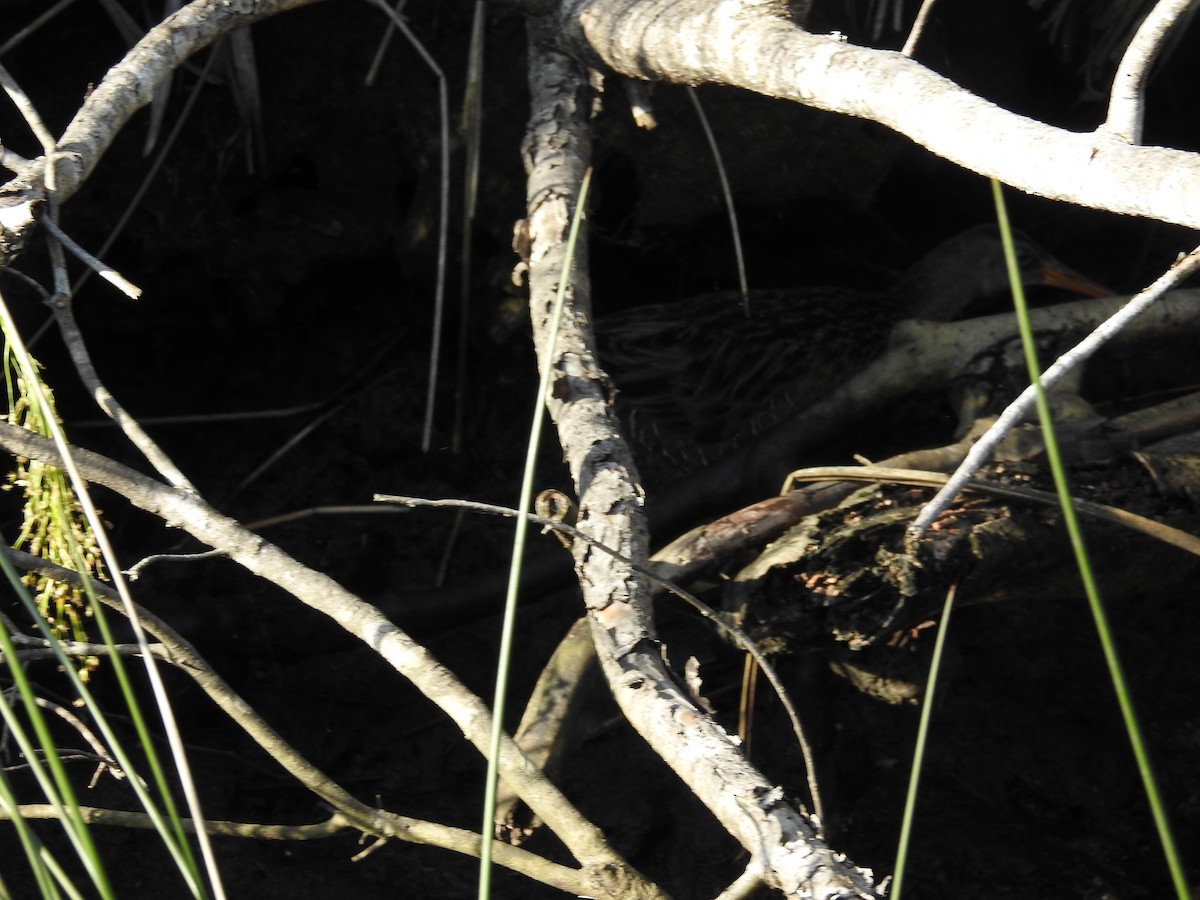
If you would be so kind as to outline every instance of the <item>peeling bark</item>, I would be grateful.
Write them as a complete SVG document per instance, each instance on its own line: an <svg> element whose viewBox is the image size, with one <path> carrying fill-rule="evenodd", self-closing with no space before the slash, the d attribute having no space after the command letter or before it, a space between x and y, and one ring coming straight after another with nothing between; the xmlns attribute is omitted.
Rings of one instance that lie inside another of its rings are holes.
<svg viewBox="0 0 1200 900"><path fill-rule="evenodd" d="M556 347L547 346L553 296L566 269L565 236L591 149L586 114L590 106L586 73L571 58L548 48L544 24L533 24L530 37L530 73L532 112L525 145L532 320L539 363L554 373L548 402L579 497L579 529L639 563L646 558L646 531L637 474L619 428L594 351L585 263L576 258ZM877 897L870 872L852 864L818 838L819 825L797 809L744 758L735 740L692 702L684 685L665 664L655 636L647 586L630 566L576 542L576 566L602 667L618 703L634 727L762 867L764 881L792 897Z"/></svg>

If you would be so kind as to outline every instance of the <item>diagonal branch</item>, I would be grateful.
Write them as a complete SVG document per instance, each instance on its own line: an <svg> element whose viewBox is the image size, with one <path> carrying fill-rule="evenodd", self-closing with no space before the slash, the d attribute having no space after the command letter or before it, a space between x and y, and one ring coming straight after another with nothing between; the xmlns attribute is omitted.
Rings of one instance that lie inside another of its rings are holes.
<svg viewBox="0 0 1200 900"><path fill-rule="evenodd" d="M476 748L485 753L490 741L490 713L486 705L423 647L371 606L326 575L306 567L236 521L221 514L199 498L168 487L96 453L79 448L71 448L76 465L85 479L112 489L137 506L222 552L251 572L281 587L303 602L326 615L372 648L443 710ZM592 878L600 895L618 895L622 889L633 891L635 896L658 897L657 891L611 849L601 831L582 816L507 735L501 740L500 774L561 839ZM0 445L15 454L61 466L62 459L52 443L20 427L0 422Z"/></svg>
<svg viewBox="0 0 1200 900"><path fill-rule="evenodd" d="M57 191L58 201L66 202L84 183L115 138L133 114L153 100L157 87L191 56L225 34L281 12L307 5L317 0L195 0L149 31L91 92L58 142ZM13 178L0 188L0 247L6 254L21 249L32 221L31 210L45 198L45 157L39 157L18 168Z"/></svg>
<svg viewBox="0 0 1200 900"><path fill-rule="evenodd" d="M234 834L246 837L297 840L324 837L350 827L381 837L434 846L478 857L480 838L473 832L397 814L362 803L290 745L209 664L197 649L152 612L135 604L135 611L145 630L160 642L150 649L191 678L209 698L290 775L337 811L324 823L302 826L237 825L241 830L229 830L232 824L205 820L204 827L212 834ZM493 858L501 865L571 893L584 893L597 888L589 873L557 865L526 851L509 852L516 849L499 840L493 845ZM15 566L83 586L81 575L17 549L4 550ZM83 811L89 822L144 828L145 816L139 813L108 810ZM125 610L119 595L107 584L90 582L99 600L124 615ZM21 815L37 817L36 807L22 806ZM107 646L87 647L87 652L106 652ZM194 830L194 820L184 820L185 829Z"/></svg>
<svg viewBox="0 0 1200 900"><path fill-rule="evenodd" d="M536 22L529 33L532 112L524 148L528 179L527 188L531 310L539 364L552 369L552 387L548 401L579 496L579 530L635 561L645 560L646 537L641 488L607 394L605 377L597 364L589 322L589 288L584 261L577 259L556 347L547 347L550 303L565 267L565 236L591 147L586 118L590 105L586 73L568 57L546 48L548 36ZM869 873L849 863L817 837L818 826L792 806L742 755L735 740L696 706L663 661L645 583L630 564L596 552L581 540L574 545L576 565L601 663L617 701L633 726L762 867L765 881L793 897L876 897Z"/></svg>
<svg viewBox="0 0 1200 900"><path fill-rule="evenodd" d="M1076 134L1012 113L974 95L901 53L857 47L837 36L812 35L778 15L783 3L767 0L561 0L556 18L557 45L576 57L604 65L627 77L694 84L721 83L829 111L876 121L908 137L939 156L1027 192L1105 210L1200 228L1200 154L1166 148L1133 146L1106 132Z"/></svg>

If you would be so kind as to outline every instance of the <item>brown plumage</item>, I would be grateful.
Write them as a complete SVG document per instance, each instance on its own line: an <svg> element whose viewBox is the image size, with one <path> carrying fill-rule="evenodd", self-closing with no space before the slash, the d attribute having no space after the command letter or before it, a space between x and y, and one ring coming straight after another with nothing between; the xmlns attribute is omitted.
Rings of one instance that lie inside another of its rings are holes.
<svg viewBox="0 0 1200 900"><path fill-rule="evenodd" d="M739 292L715 293L673 303L638 307L598 321L597 332L601 361L618 388L617 406L645 474L664 484L720 458L758 434L819 399L885 352L893 325L906 317L951 321L976 301L1008 291L1008 279L998 232L992 226L980 226L942 243L909 269L892 288L878 293L839 287L809 287L751 292L748 315ZM1093 296L1103 295L1103 290L1062 266L1024 237L1017 238L1017 256L1022 279L1026 285L1050 284Z"/></svg>

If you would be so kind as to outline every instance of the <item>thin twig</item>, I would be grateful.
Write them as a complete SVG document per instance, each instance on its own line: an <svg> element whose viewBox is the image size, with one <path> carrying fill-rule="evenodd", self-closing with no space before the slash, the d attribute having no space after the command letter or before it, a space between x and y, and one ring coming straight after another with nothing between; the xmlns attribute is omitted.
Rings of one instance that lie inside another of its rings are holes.
<svg viewBox="0 0 1200 900"><path fill-rule="evenodd" d="M1091 356L1167 291L1200 269L1200 246L1172 265L1170 269L1060 358L1042 374L1040 381L1043 389L1049 390L1075 368ZM999 416L993 425L974 446L950 479L909 526L906 540L912 546L938 515L950 505L974 472L984 465L1005 435L1029 413L1036 401L1036 389L1032 384Z"/></svg>
<svg viewBox="0 0 1200 900"><path fill-rule="evenodd" d="M246 168L251 175L267 166L267 149L262 110L262 98L251 29L245 28L233 32L225 39L228 50L229 65L228 70L235 102L245 128Z"/></svg>
<svg viewBox="0 0 1200 900"><path fill-rule="evenodd" d="M739 627L731 623L694 595L656 573L652 568L640 564L565 522L533 513L525 513L527 522L585 542L590 546L629 566L653 583L687 603L722 631L742 650L751 656L771 683L789 718L793 731L806 764L808 784L813 803L813 810L818 820L824 821L823 805L816 782L814 757L797 712L781 680L756 643ZM375 494L373 499L380 502L397 504L411 508L425 507L463 509L480 513L515 518L521 514L516 509L482 502L453 499L434 500L396 495Z"/></svg>
<svg viewBox="0 0 1200 900"><path fill-rule="evenodd" d="M327 838L354 827L351 823L336 812L327 821L308 825L285 825L206 820L199 824L208 835L274 840L310 840ZM92 825L105 825L149 829L155 828L152 819L144 813L80 806L79 812L85 822ZM24 804L17 807L17 813L26 819L52 819L58 817L55 808L48 804ZM197 822L183 817L180 822L186 832L197 834ZM0 820L10 818L5 812L0 811Z"/></svg>
<svg viewBox="0 0 1200 900"><path fill-rule="evenodd" d="M396 29L393 21L389 21L382 36L363 83L368 87L372 87L377 77L387 50L393 38ZM397 0L392 9L393 16L400 17L408 0Z"/></svg>
<svg viewBox="0 0 1200 900"><path fill-rule="evenodd" d="M63 246L95 272L131 299L136 300L140 298L142 290L109 266L88 252L70 237L48 216L40 215L39 221Z"/></svg>
<svg viewBox="0 0 1200 900"><path fill-rule="evenodd" d="M864 481L946 488L955 477L944 473L876 466L827 466L795 471L789 477L789 483L819 481ZM1072 502L1077 511L1093 519L1133 530L1200 557L1200 538L1165 524L1117 507L1076 498ZM1029 487L968 480L956 492L968 491L1052 507L1060 505L1056 495Z"/></svg>
<svg viewBox="0 0 1200 900"><path fill-rule="evenodd" d="M732 242L735 254L738 276L744 311L748 317L751 313L751 305L741 235L735 206L726 168L716 138L694 87L687 86L686 91L699 120L715 165L730 226Z"/></svg>
<svg viewBox="0 0 1200 900"><path fill-rule="evenodd" d="M93 732L72 712L63 706L40 697L34 697L35 701L38 706L54 713L76 731L91 748L101 765L101 769L97 771L97 777L103 769L108 769L117 780L123 780L127 774L112 756ZM144 788L146 786L145 781L134 773ZM24 653L18 654L23 657Z"/></svg>
<svg viewBox="0 0 1200 900"><path fill-rule="evenodd" d="M315 609L368 646L443 710L481 753L488 743L490 716L487 706L425 648L392 622L379 609L356 596L327 575L305 566L276 546L208 505L199 497L165 485L101 455L73 446L70 459L77 472L85 472L89 479L119 493L136 506L175 525L209 546L222 549L229 558L253 573L278 585L309 607ZM571 850L578 860L586 860L592 875L628 865L612 850L600 829L580 813L561 792L530 764L528 758L508 737L501 748L502 775ZM65 458L53 443L22 428L0 421L0 446L27 457L60 466ZM479 835L475 834L473 848L479 848Z"/></svg>
<svg viewBox="0 0 1200 900"><path fill-rule="evenodd" d="M372 378L375 367L395 345L400 338L396 337L386 342L374 357L364 364L360 361L361 370L359 375L344 386L341 391L323 404L326 408L296 432L235 485L233 489L222 497L223 502L227 503L234 499L310 435L345 409L346 401L360 391L366 391L380 384L393 374L394 370L386 370Z"/></svg>
<svg viewBox="0 0 1200 900"><path fill-rule="evenodd" d="M326 400L319 400L294 407L221 413L206 413L154 416L139 416L138 421L146 425L187 425L253 421L288 418L318 410L328 405L332 401ZM91 419L89 420L70 420L69 425L72 430L116 427L111 419Z"/></svg>
<svg viewBox="0 0 1200 900"><path fill-rule="evenodd" d="M122 644L110 645L98 643L63 641L57 649L44 646L19 650L13 655L16 659L28 661L37 660L57 660L60 652L68 657L113 656L140 658L145 655L145 651L136 644ZM171 662L169 655L159 645L150 644L151 654L164 661ZM25 635L12 635L15 644ZM4 653L0 650L0 661L3 661Z"/></svg>
<svg viewBox="0 0 1200 900"><path fill-rule="evenodd" d="M904 56L911 57L915 51L918 42L924 30L925 26L936 0L924 0L916 16L907 39L901 51Z"/></svg>
<svg viewBox="0 0 1200 900"><path fill-rule="evenodd" d="M177 73L173 71L166 76L157 87L150 111L142 153L143 157L149 156L157 142L169 104L172 89ZM182 0L164 0L163 7L164 18L179 11ZM107 0L106 5L115 22L119 22L122 10L117 3ZM141 28L131 27L130 44L136 44L141 34Z"/></svg>
<svg viewBox="0 0 1200 900"><path fill-rule="evenodd" d="M375 364L400 340L396 338L388 341L374 358L364 364L360 357L356 365L360 371L358 376L345 384L335 393L325 399L290 407L222 413L205 413L153 416L139 416L138 421L143 424L160 425L185 425L282 419L337 407L342 401L378 386L385 378L394 374L396 370L390 369L371 379ZM108 419L93 420L71 420L69 424L72 430L115 427L115 423ZM15 270L4 270L9 273L17 274Z"/></svg>
<svg viewBox="0 0 1200 900"><path fill-rule="evenodd" d="M44 154L48 157L55 152L56 140L45 125L29 97L22 89L4 66L0 64L0 85L15 105L41 146Z"/></svg>
<svg viewBox="0 0 1200 900"><path fill-rule="evenodd" d="M0 46L0 57L4 56L76 0L60 0L52 6L44 11L32 21L18 31Z"/></svg>
<svg viewBox="0 0 1200 900"><path fill-rule="evenodd" d="M422 452L428 452L431 448L437 383L440 364L442 323L444 315L448 233L449 199L449 105L447 80L441 68L409 27L406 21L382 0L366 0L381 10L407 39L437 79L439 88L440 144L440 168L441 172L437 269L426 407L422 433Z"/></svg>
<svg viewBox="0 0 1200 900"><path fill-rule="evenodd" d="M377 505L353 505L313 507L282 514L246 523L245 527L250 530L259 530L306 519L329 515L364 515L386 513L406 512L406 510L395 510ZM227 556L224 552L216 549L191 553L166 553L149 555L123 571L131 581L138 579L145 568L153 564L163 562L193 562Z"/></svg>
<svg viewBox="0 0 1200 900"><path fill-rule="evenodd" d="M474 261L474 234L482 151L484 52L485 45L486 3L477 0L474 7L468 57L466 84L460 128L465 144L463 195L463 220L460 227L461 232L458 339L454 394L453 425L451 431L451 452L456 455L462 452L468 402L476 386L471 379L470 362L472 355L470 351L472 276ZM447 559L453 546L447 546Z"/></svg>
<svg viewBox="0 0 1200 900"><path fill-rule="evenodd" d="M216 53L210 52L192 89L189 93L182 109L162 145L118 219L107 229L108 235L98 251L98 256L105 256L118 239L136 211L171 152L192 112L205 85L209 84L209 75L217 57ZM85 271L75 284L74 291L76 296L87 282L91 271Z"/></svg>
<svg viewBox="0 0 1200 900"><path fill-rule="evenodd" d="M323 516L360 515L368 515L384 513L403 513L404 510L389 509L378 504L354 504L350 505L317 506L281 514L249 522L245 527L251 530L260 530L310 518Z"/></svg>
<svg viewBox="0 0 1200 900"><path fill-rule="evenodd" d="M161 644L173 665L185 674L290 776L338 812L334 815L349 827L382 837L390 837L414 843L427 844L470 855L478 852L479 834L395 814L363 803L292 747L259 714L218 675L192 645L151 612L134 604L136 618ZM586 874L546 861L535 855L500 842L493 851L495 859L508 868L576 895L587 895L594 886ZM82 585L85 579L77 573L20 550L2 549L17 567L45 573L67 583ZM101 603L126 614L120 595L111 586L87 579ZM133 820L122 822L106 819L106 823L142 827ZM245 836L294 838L282 832L277 835L263 834ZM112 811L96 810L99 815Z"/></svg>

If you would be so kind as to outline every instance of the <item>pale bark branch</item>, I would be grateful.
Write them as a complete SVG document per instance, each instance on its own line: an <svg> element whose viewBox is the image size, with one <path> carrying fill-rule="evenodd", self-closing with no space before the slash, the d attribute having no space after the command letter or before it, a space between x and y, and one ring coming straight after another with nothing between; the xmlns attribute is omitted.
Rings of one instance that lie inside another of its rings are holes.
<svg viewBox="0 0 1200 900"><path fill-rule="evenodd" d="M838 113L872 120L901 133L932 152L973 171L1037 195L1099 209L1200 228L1200 154L1166 148L1133 146L1105 132L1073 133L1012 113L976 96L899 53L855 46L833 37L809 34L776 14L780 5L772 0L680 0L667 4L652 0L562 0L556 19L558 47L629 77L691 84L720 83Z"/></svg>
<svg viewBox="0 0 1200 900"><path fill-rule="evenodd" d="M910 320L899 323L893 331L888 352L830 392L817 399L801 396L779 401L789 416L753 441L698 473L684 488L669 490L656 500L653 514L670 522L694 516L698 505L748 490L774 494L797 458L839 432L847 423L873 413L892 400L920 391L942 389L961 373L970 361L989 348L1019 335L1013 314L1000 314L958 322L944 323ZM1200 290L1175 290L1165 295L1114 338L1114 343L1134 342L1197 330ZM1034 333L1089 333L1129 303L1129 296L1071 302L1029 311Z"/></svg>
<svg viewBox="0 0 1200 900"><path fill-rule="evenodd" d="M1037 386L1031 384L1005 410L971 450L948 483L923 509L907 530L910 547L915 547L915 541L951 503L971 476L992 457L997 446L1010 431L1033 411L1039 390L1049 391L1065 379L1110 340L1117 337L1129 324L1146 311L1168 291L1200 269L1200 247L1175 264L1163 275L1067 352L1040 375Z"/></svg>
<svg viewBox="0 0 1200 900"><path fill-rule="evenodd" d="M328 617L367 644L441 708L480 752L485 752L490 742L491 715L486 705L423 647L391 622L379 610L355 596L325 574L311 570L232 519L222 515L196 497L161 484L100 455L80 448L72 448L72 455L83 477L118 492L134 505L193 535L197 540L219 549L251 572L275 584ZM610 848L602 832L583 817L506 735L501 743L500 774L563 841L591 879L595 896L616 896L629 889L633 896L652 897L660 894ZM0 422L0 444L12 453L61 466L62 459L51 442L20 427Z"/></svg>
<svg viewBox="0 0 1200 900"><path fill-rule="evenodd" d="M579 529L637 563L645 559L646 531L637 476L606 390L606 379L597 362L590 327L589 285L585 260L565 258L565 238L591 149L586 118L591 105L586 74L573 59L545 47L552 36L534 24L529 35L532 111L524 149L528 176L526 229L529 237L531 309L539 366L550 367L553 377L548 401L579 496ZM744 759L735 740L696 706L661 657L646 585L631 564L594 552L585 542L577 542L573 551L601 665L618 702L630 723L762 867L765 881L791 897L875 897L869 873L848 862L819 839L816 825L784 799L782 790L769 783ZM548 347L549 314L558 282L573 263L573 273L556 347Z"/></svg>
<svg viewBox="0 0 1200 900"><path fill-rule="evenodd" d="M323 822L307 824L277 824L206 820L203 824L207 834L260 840L301 841L324 839L348 830L362 830L362 824L353 817L336 812ZM496 842L493 852L498 863L538 881L571 894L586 894L597 887L585 874L553 863L526 851ZM463 829L411 820L413 827L405 832L405 839L441 847L471 856L478 856L479 836ZM154 823L146 813L85 806L77 808L84 821L91 825L146 829L155 829ZM60 812L51 804L22 804L16 810L25 819L56 819ZM181 824L185 832L196 833L196 823L190 818L181 818ZM369 831L383 841L400 835ZM0 821L12 818L6 812L0 811Z"/></svg>
<svg viewBox="0 0 1200 900"><path fill-rule="evenodd" d="M329 821L317 825L285 826L205 821L207 833L258 838L300 840L324 837L349 827L379 837L438 847L472 856L479 856L480 838L476 833L387 811L362 803L287 742L209 664L201 654L166 623L144 607L133 607L143 627L160 642L150 646L155 655L187 674L214 703L293 778L337 811ZM558 865L531 853L497 840L493 845L493 857L499 865L570 893L584 894L598 890L594 873ZM81 575L20 550L5 549L14 566L83 587ZM84 808L88 822L129 827L151 827L142 813ZM119 595L109 586L90 579L90 585L100 601L123 615L125 611ZM87 645L81 649L102 656L109 648L105 645ZM23 806L20 811L27 817L41 817L36 806ZM72 655L82 648L72 643L64 643L64 651ZM118 651L139 652L139 648L133 645ZM192 830L194 821L185 819L185 829ZM37 651L18 651L23 659ZM13 634L14 642L20 643L23 635Z"/></svg>
<svg viewBox="0 0 1200 900"><path fill-rule="evenodd" d="M86 180L130 117L153 100L156 88L188 58L223 35L273 15L316 2L312 0L195 0L149 31L104 78L89 95L57 143L56 192L59 203L68 200ZM0 249L9 255L23 247L32 218L32 208L45 199L46 159L43 155L18 168L13 178L0 188ZM10 166L16 157L5 156L5 165Z"/></svg>
<svg viewBox="0 0 1200 900"><path fill-rule="evenodd" d="M1144 114L1144 89L1151 68L1158 59L1165 43L1173 28L1182 27L1197 4L1197 0L1160 0L1137 29L1115 73L1107 118L1102 128L1117 139L1133 144L1141 143Z"/></svg>

